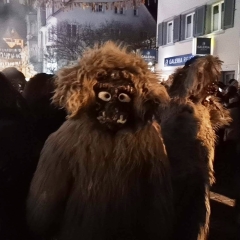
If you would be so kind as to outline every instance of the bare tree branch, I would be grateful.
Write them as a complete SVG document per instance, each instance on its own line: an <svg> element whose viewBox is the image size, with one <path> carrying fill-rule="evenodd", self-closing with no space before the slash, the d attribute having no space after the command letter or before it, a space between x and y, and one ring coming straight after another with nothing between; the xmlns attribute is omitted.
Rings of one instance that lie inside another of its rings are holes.
<svg viewBox="0 0 240 240"><path fill-rule="evenodd" d="M45 61L52 63L59 62L60 60L68 62L74 61L81 57L85 49L89 47L92 47L96 44L102 44L107 41L110 40L123 43L129 46L130 50L136 51L138 49L151 48L155 47L155 36L156 32L155 27L153 28L149 27L147 22L142 21L139 25L134 27L130 24L114 21L106 21L96 28L96 27L90 24L71 24L66 21L61 23L57 26L49 29L50 33L49 40L51 44L47 47L47 51L45 55Z"/></svg>

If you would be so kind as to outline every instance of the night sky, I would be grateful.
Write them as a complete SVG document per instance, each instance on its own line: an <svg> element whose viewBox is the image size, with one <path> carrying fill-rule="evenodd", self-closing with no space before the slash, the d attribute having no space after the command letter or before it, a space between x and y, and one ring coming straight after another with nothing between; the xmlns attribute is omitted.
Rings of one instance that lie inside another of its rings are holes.
<svg viewBox="0 0 240 240"><path fill-rule="evenodd" d="M145 4L148 9L154 18L156 22L157 20L157 4L158 0L145 0Z"/></svg>

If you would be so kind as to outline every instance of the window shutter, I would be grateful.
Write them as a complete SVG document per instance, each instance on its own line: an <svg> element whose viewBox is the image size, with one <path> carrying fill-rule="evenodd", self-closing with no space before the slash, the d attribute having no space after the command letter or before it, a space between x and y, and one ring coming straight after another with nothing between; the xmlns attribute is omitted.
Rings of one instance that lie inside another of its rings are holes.
<svg viewBox="0 0 240 240"><path fill-rule="evenodd" d="M206 10L206 5L202 5L204 6L198 7L195 11L195 24L194 29L195 27L195 32L194 37L200 36L205 34L205 26Z"/></svg>
<svg viewBox="0 0 240 240"><path fill-rule="evenodd" d="M181 17L181 21L180 34L180 40L185 40L185 31L186 19L186 15L182 15Z"/></svg>
<svg viewBox="0 0 240 240"><path fill-rule="evenodd" d="M206 16L206 21L205 34L207 34L211 33L212 29L211 30L212 15L212 5L207 5Z"/></svg>
<svg viewBox="0 0 240 240"><path fill-rule="evenodd" d="M223 28L225 29L232 28L234 25L234 21L235 5L235 0L225 0L224 3L224 21Z"/></svg>
<svg viewBox="0 0 240 240"><path fill-rule="evenodd" d="M179 41L180 39L180 27L181 15L177 16L174 18L173 28L174 26L173 33L173 41L174 43Z"/></svg>
<svg viewBox="0 0 240 240"><path fill-rule="evenodd" d="M162 46L163 44L163 23L164 22L158 24L158 46Z"/></svg>
<svg viewBox="0 0 240 240"><path fill-rule="evenodd" d="M166 45L167 43L167 22L163 22L163 45Z"/></svg>

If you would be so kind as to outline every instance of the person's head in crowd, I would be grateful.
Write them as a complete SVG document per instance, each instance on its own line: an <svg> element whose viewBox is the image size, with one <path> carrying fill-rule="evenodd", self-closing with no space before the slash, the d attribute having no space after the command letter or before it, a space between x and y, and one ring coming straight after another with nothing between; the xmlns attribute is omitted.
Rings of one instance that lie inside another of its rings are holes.
<svg viewBox="0 0 240 240"><path fill-rule="evenodd" d="M21 93L22 93L24 89L27 82L26 81L24 74L20 71L18 70L14 67L7 67L9 68L5 68L2 72L8 79L11 83L15 89Z"/></svg>
<svg viewBox="0 0 240 240"><path fill-rule="evenodd" d="M202 57L202 56L197 55L195 56L190 59L186 61L184 67L188 67L192 64L198 59Z"/></svg>
<svg viewBox="0 0 240 240"><path fill-rule="evenodd" d="M238 88L238 81L235 79L230 79L228 82L228 83L229 86L233 86L237 88Z"/></svg>

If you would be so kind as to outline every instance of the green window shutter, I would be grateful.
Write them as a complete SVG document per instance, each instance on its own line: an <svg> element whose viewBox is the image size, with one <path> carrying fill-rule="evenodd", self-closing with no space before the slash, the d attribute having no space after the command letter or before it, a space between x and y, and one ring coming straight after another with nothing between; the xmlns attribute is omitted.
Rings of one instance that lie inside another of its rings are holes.
<svg viewBox="0 0 240 240"><path fill-rule="evenodd" d="M211 26L212 18L212 5L207 5L206 16L206 21L205 34L208 34L212 32Z"/></svg>
<svg viewBox="0 0 240 240"><path fill-rule="evenodd" d="M232 28L234 25L234 21L235 5L235 0L225 0L224 3L224 19L223 23L224 21L223 28L225 29Z"/></svg>
<svg viewBox="0 0 240 240"><path fill-rule="evenodd" d="M163 23L164 22L158 24L158 46L162 46L163 44Z"/></svg>
<svg viewBox="0 0 240 240"><path fill-rule="evenodd" d="M205 27L206 11L206 5L203 5L203 6L196 8L195 12L195 16L194 37L201 36L205 34Z"/></svg>
<svg viewBox="0 0 240 240"><path fill-rule="evenodd" d="M173 25L173 29L174 27L173 32L173 41L174 43L179 41L180 39L180 26L181 28L180 23L181 19L181 15L177 16L176 16L173 21L174 22Z"/></svg>
<svg viewBox="0 0 240 240"><path fill-rule="evenodd" d="M163 45L166 45L167 43L167 22L163 22Z"/></svg>
<svg viewBox="0 0 240 240"><path fill-rule="evenodd" d="M181 15L181 20L180 35L180 40L185 40L185 31L186 19L186 15Z"/></svg>

